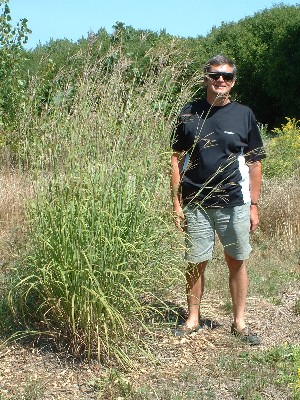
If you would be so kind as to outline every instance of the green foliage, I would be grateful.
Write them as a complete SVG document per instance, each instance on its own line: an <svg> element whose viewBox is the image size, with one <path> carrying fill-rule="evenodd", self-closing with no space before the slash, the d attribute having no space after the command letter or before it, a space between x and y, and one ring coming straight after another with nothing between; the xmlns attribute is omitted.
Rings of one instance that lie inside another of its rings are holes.
<svg viewBox="0 0 300 400"><path fill-rule="evenodd" d="M26 82L21 74L22 66L26 56L23 46L27 41L28 36L31 32L27 26L27 21L25 18L20 20L14 28L10 22L12 19L10 14L10 10L8 5L9 1L7 0L0 3L0 78L0 127L5 129L13 127L19 110L26 98ZM6 138L2 140L2 146L4 145Z"/></svg>
<svg viewBox="0 0 300 400"><path fill-rule="evenodd" d="M287 118L287 123L282 125L280 129L276 128L272 131L274 135L267 144L268 150L268 156L264 163L264 174L269 177L286 178L292 175L299 175L300 159L299 155L300 153L300 133L299 120Z"/></svg>
<svg viewBox="0 0 300 400"><path fill-rule="evenodd" d="M299 93L300 88L298 80L293 79L295 69L300 61L300 37L299 33L300 21L300 6L287 6L281 4L257 13L252 17L248 17L236 23L223 24L218 28L214 28L205 41L205 47L211 54L218 53L224 53L235 59L238 67L238 78L236 89L238 99L253 108L259 121L270 126L283 121L284 116L300 118Z"/></svg>
<svg viewBox="0 0 300 400"><path fill-rule="evenodd" d="M31 99L38 115L54 101L58 102L69 83L68 107L71 108L72 100L76 93L77 82L86 66L87 58L93 64L106 57L106 69L111 72L117 64L126 70L124 77L129 83L133 80L142 86L150 70L158 75L164 67L179 64L183 66L181 74L177 75L177 81L170 94L174 102L181 91L182 83L199 76L193 90L196 97L204 96L204 89L201 82L203 65L208 58L217 53L224 53L236 60L238 68L238 79L233 96L239 101L248 105L253 109L259 121L272 128L283 122L285 117L300 119L299 80L294 79L296 66L300 61L300 36L299 32L300 20L299 5L291 6L280 4L259 12L236 23L224 23L219 27L214 28L206 37L186 38L173 37L164 31L154 32L147 30L136 29L121 22L115 22L113 34L108 34L105 29L101 29L96 33L90 32L87 38L83 38L74 43L67 40L52 40L45 45L39 45L34 49L25 53L17 52L19 60L10 64L6 61L5 73L10 75L4 77L7 83L5 87L9 92L13 91L15 97L19 96L18 101L5 102L6 111L2 113L7 123L18 118L20 105ZM14 32L16 48L20 49L21 39L25 40L29 31L24 19L22 23ZM9 13L4 12L2 17L7 21ZM68 74L61 74L62 70L68 70ZM35 87L33 96L31 85ZM31 94L27 96L27 87ZM63 79L68 75L68 80Z"/></svg>

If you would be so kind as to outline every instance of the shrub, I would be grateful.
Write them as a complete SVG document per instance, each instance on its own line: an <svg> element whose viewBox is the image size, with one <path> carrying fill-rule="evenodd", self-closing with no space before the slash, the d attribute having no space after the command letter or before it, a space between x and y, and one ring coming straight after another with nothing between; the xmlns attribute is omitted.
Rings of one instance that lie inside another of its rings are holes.
<svg viewBox="0 0 300 400"><path fill-rule="evenodd" d="M264 172L267 177L286 178L295 175L299 175L300 157L300 132L299 121L294 118L287 118L287 123L282 125L280 129L278 127L272 131L274 135L267 144L268 152L268 156L264 164Z"/></svg>

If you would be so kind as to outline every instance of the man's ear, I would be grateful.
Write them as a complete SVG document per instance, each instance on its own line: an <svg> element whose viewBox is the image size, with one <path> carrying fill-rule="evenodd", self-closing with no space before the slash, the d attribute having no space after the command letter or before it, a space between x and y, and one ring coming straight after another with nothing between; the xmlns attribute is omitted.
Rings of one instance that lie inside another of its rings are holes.
<svg viewBox="0 0 300 400"><path fill-rule="evenodd" d="M207 83L208 79L205 75L204 77L204 85L207 86Z"/></svg>

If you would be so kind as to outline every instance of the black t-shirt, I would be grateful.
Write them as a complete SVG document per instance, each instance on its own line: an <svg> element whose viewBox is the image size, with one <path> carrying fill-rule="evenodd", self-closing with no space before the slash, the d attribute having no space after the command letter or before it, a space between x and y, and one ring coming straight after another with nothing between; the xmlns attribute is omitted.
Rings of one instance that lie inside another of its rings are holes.
<svg viewBox="0 0 300 400"><path fill-rule="evenodd" d="M204 207L230 207L244 204L250 201L249 184L249 169L247 164L264 158L265 154L262 141L255 117L250 108L235 102L219 107L213 107L205 100L200 100L187 104L182 110L172 136L172 149L176 151L186 153L182 172L181 186L183 203L198 202Z"/></svg>

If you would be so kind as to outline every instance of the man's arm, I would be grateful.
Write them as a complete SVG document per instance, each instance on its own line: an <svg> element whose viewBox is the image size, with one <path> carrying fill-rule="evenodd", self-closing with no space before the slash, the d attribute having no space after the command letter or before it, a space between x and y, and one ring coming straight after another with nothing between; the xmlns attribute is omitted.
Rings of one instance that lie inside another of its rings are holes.
<svg viewBox="0 0 300 400"><path fill-rule="evenodd" d="M177 228L181 231L183 231L182 225L184 222L185 218L182 210L180 194L180 185L181 179L180 174L180 170L183 160L183 153L178 152L174 152L171 157L170 183L171 190L171 194L173 206L173 211L175 220L175 224Z"/></svg>
<svg viewBox="0 0 300 400"><path fill-rule="evenodd" d="M250 230L253 231L257 228L259 224L258 203L260 192L262 176L262 166L261 161L256 161L249 164L249 171L250 193L251 200L250 213Z"/></svg>

